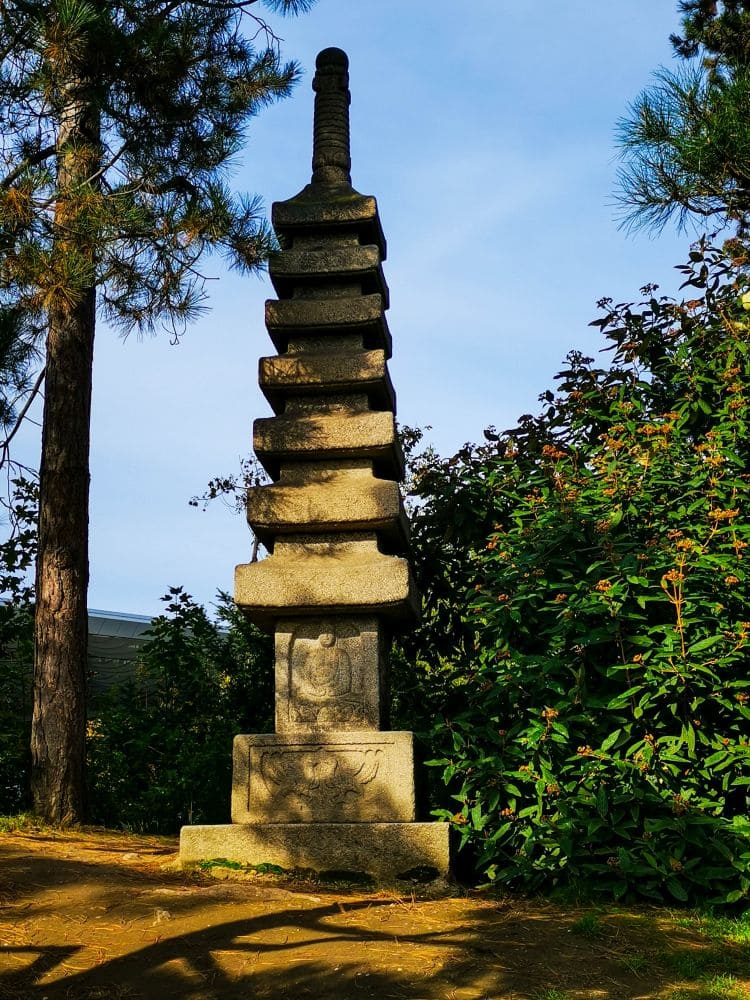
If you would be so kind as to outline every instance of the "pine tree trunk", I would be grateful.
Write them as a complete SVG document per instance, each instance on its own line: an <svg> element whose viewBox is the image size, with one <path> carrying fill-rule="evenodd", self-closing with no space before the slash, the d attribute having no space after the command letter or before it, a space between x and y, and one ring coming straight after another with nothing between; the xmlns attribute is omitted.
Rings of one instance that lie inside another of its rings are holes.
<svg viewBox="0 0 750 1000"><path fill-rule="evenodd" d="M85 813L84 784L86 713L89 460L91 388L94 324L94 290L73 311L51 314L48 333L40 485L39 539L36 582L35 662L32 738L32 791L34 811L49 823L66 824L82 821Z"/></svg>
<svg viewBox="0 0 750 1000"><path fill-rule="evenodd" d="M32 729L32 797L35 812L51 824L81 823L85 815L85 760L86 710L89 470L92 370L95 321L95 272L96 234L86 231L84 195L100 162L99 120L84 80L75 80L66 89L68 97L58 133L58 196L55 214L55 252L77 261L77 278L55 295L49 308L40 479L39 535L36 580L35 653Z"/></svg>

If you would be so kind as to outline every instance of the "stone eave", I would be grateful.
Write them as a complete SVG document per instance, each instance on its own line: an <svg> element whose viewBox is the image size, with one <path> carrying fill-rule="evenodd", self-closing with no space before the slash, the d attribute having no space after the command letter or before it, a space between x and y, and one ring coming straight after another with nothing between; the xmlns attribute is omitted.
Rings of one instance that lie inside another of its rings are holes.
<svg viewBox="0 0 750 1000"><path fill-rule="evenodd" d="M402 480L405 472L404 457L396 431L394 414L386 411L361 411L330 413L296 413L256 419L253 426L253 445L257 458L273 479L278 479L281 464L285 461L368 459L374 461L387 479Z"/></svg>
<svg viewBox="0 0 750 1000"><path fill-rule="evenodd" d="M379 293L383 298L383 308L387 309L389 303L388 290L381 266L379 248L374 245L354 245L344 247L296 248L274 253L269 260L269 272L273 286L281 299L290 298L296 286L322 284L332 281L358 281L362 291L365 295ZM322 235L321 244L326 239Z"/></svg>
<svg viewBox="0 0 750 1000"><path fill-rule="evenodd" d="M321 533L359 531L377 533L394 552L405 553L409 551L409 534L408 523L397 483L372 476L364 477L337 472L314 482L284 482L250 488L247 495L247 519L257 537L272 552L276 536L304 532Z"/></svg>
<svg viewBox="0 0 750 1000"><path fill-rule="evenodd" d="M372 410L396 410L395 394L387 368L384 350L372 351L288 354L261 358L259 362L259 386L277 414L282 412L287 398L308 393L345 392L366 393Z"/></svg>
<svg viewBox="0 0 750 1000"><path fill-rule="evenodd" d="M324 228L333 231L337 230L354 229L363 245L374 244L379 248L381 260L386 260L387 247L379 217L376 198L361 194L349 185L339 185L311 183L291 199L272 203L272 224L282 244L296 235Z"/></svg>
<svg viewBox="0 0 750 1000"><path fill-rule="evenodd" d="M356 296L346 296L324 299L267 300L265 304L265 320L268 333L277 350L281 353L286 352L289 340L309 336L316 337L321 335L362 334L365 349L383 349L388 359L392 352L392 340L383 311L383 297L378 294Z"/></svg>

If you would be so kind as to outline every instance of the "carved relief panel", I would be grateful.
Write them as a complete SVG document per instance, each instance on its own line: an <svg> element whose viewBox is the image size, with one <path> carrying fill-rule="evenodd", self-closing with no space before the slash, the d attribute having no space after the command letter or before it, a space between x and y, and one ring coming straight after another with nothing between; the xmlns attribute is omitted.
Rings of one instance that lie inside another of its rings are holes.
<svg viewBox="0 0 750 1000"><path fill-rule="evenodd" d="M280 622L276 631L276 728L278 732L378 729L380 725L381 665L379 626L375 619L341 617Z"/></svg>
<svg viewBox="0 0 750 1000"><path fill-rule="evenodd" d="M240 736L235 739L232 812L233 822L409 822L415 819L415 801L412 733L372 733L364 738L357 732L337 732L321 739L313 734Z"/></svg>

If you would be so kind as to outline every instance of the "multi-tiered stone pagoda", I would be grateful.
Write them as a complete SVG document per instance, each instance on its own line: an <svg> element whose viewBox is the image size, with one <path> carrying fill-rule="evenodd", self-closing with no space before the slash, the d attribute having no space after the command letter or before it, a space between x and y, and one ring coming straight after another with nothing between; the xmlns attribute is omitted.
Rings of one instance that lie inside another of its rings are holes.
<svg viewBox="0 0 750 1000"><path fill-rule="evenodd" d="M387 252L374 198L354 191L350 178L348 59L340 49L323 50L317 60L312 181L297 196L273 206L273 222L282 250L271 260L270 275L278 298L266 304L266 325L277 354L260 360L260 385L276 415L254 422L254 450L274 482L248 492L248 521L270 553L266 559L236 567L235 602L253 621L275 634L276 733L235 737L231 825L183 828L180 851L184 862L220 857L251 864L267 862L289 867L368 872L383 879L420 867L444 874L448 866L448 828L444 823L418 822L412 733L383 731L387 723L387 651L391 632L416 620L419 601L409 564L407 526L398 486L404 468L395 425L395 398L387 367L392 342L384 315L389 298L381 266Z"/></svg>

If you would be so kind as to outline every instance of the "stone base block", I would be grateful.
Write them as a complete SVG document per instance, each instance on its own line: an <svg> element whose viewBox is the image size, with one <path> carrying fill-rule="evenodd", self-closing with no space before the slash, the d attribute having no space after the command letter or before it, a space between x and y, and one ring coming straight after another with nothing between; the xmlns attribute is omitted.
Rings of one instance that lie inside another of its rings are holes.
<svg viewBox="0 0 750 1000"><path fill-rule="evenodd" d="M347 732L241 735L235 736L233 756L232 821L236 824L365 822L412 822L416 817L413 734L408 732L357 732Z"/></svg>
<svg viewBox="0 0 750 1000"><path fill-rule="evenodd" d="M288 869L301 868L324 872L362 872L382 881L397 878L416 868L434 869L436 876L447 876L449 867L449 829L446 823L429 822L425 823L370 823L242 824L182 827L180 838L180 859L183 866L218 858L250 865L269 863Z"/></svg>

